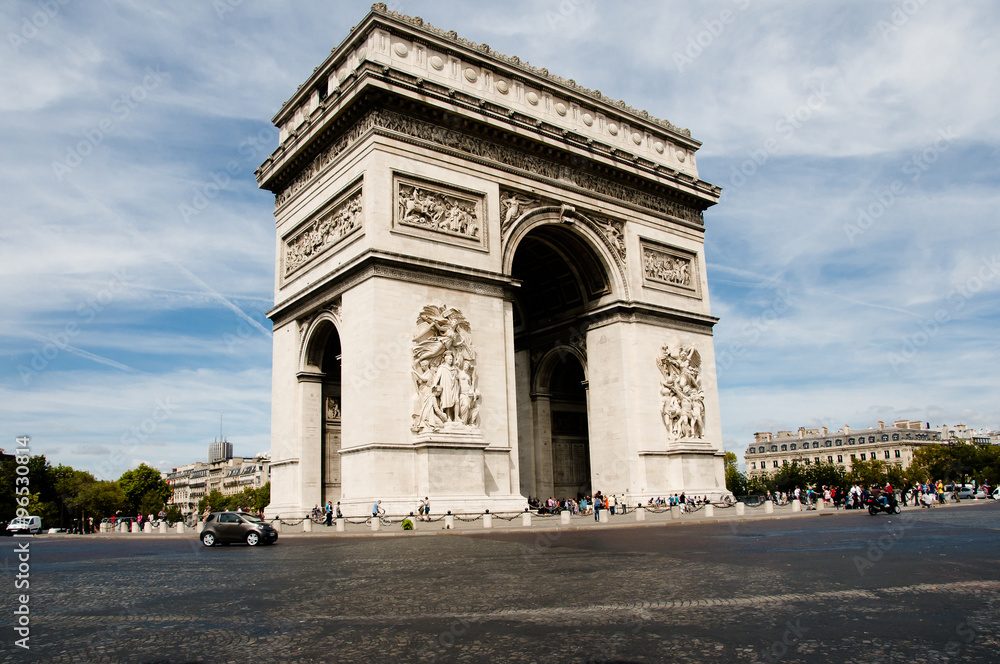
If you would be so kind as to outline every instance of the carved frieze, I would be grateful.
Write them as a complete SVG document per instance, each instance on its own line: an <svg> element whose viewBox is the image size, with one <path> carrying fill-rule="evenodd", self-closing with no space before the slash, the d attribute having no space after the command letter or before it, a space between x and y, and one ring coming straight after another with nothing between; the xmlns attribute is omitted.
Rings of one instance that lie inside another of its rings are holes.
<svg viewBox="0 0 1000 664"><path fill-rule="evenodd" d="M394 184L396 207L394 217L394 230L477 248L486 248L487 229L484 220L484 194L462 191L454 188L397 175Z"/></svg>
<svg viewBox="0 0 1000 664"><path fill-rule="evenodd" d="M416 434L434 433L439 431L453 432L479 431L481 395L478 388L479 380L476 362L476 351L472 344L470 324L459 310L445 306L428 305L418 314L417 327L413 337L411 373L415 391L412 408L412 432Z"/></svg>
<svg viewBox="0 0 1000 664"><path fill-rule="evenodd" d="M667 432L668 441L699 440L704 439L705 410L704 403L705 398L701 378L701 357L696 348L681 346L674 351L664 344L656 360L656 364L662 375L660 390L661 408L661 416Z"/></svg>
<svg viewBox="0 0 1000 664"><path fill-rule="evenodd" d="M694 297L700 297L700 280L697 273L697 258L694 253L678 248L642 240L641 244L644 285Z"/></svg>
<svg viewBox="0 0 1000 664"><path fill-rule="evenodd" d="M280 206L307 185L341 154L370 130L387 130L430 142L514 169L554 180L568 181L579 187L621 202L702 225L704 216L700 210L659 195L648 193L581 169L571 169L563 164L541 158L518 149L410 117L390 110L378 109L370 112L330 146L313 159L289 184L276 195L275 206Z"/></svg>
<svg viewBox="0 0 1000 664"><path fill-rule="evenodd" d="M341 197L283 240L283 273L286 278L300 268L360 229L362 225L362 192L360 183L356 183L353 189L347 194Z"/></svg>

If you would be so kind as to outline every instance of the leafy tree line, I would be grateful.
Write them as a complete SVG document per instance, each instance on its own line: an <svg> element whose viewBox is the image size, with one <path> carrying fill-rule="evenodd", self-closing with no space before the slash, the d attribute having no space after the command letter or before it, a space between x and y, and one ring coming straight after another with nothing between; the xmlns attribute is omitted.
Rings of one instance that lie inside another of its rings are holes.
<svg viewBox="0 0 1000 664"><path fill-rule="evenodd" d="M198 507L199 515L207 511L241 510L256 513L261 512L270 502L270 482L258 489L246 488L240 493L226 496L217 490L213 490L199 500Z"/></svg>
<svg viewBox="0 0 1000 664"><path fill-rule="evenodd" d="M115 481L98 480L89 472L77 470L65 465L52 466L42 454L28 458L28 496L15 495L16 463L15 459L5 459L0 466L0 521L7 524L16 514L17 508L23 506L29 514L40 516L44 527L70 527L75 519L84 520L92 516L96 522L121 512L122 516L157 514L164 509L172 491L159 471L145 464L125 472ZM242 509L255 512L263 510L270 501L270 484L257 489L246 489L238 495L224 496L216 489L199 502L199 513L208 508L213 511ZM168 521L180 521L183 517L177 505L171 505L165 510ZM17 498L25 498L26 505L21 505Z"/></svg>
<svg viewBox="0 0 1000 664"><path fill-rule="evenodd" d="M736 496L764 494L771 492L790 492L796 487L817 489L826 486L845 489L855 484L865 486L890 484L898 488L918 482L932 482L940 479L946 483L987 483L995 487L1000 481L1000 446L963 444L950 445L938 444L915 448L912 463L904 469L883 460L871 459L865 461L855 460L849 470L830 462L806 465L793 462L761 476L749 477L738 469L736 453L726 452L725 460L726 487Z"/></svg>

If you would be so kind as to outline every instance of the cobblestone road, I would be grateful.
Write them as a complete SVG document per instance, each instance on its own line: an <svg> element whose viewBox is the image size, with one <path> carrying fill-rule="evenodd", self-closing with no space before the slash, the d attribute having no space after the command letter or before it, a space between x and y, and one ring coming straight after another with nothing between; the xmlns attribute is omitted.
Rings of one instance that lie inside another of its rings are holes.
<svg viewBox="0 0 1000 664"><path fill-rule="evenodd" d="M31 540L31 650L17 648L9 629L3 645L3 662L462 662L997 662L1000 633L1000 504L990 503L877 517L861 513L831 513L810 518L536 531L460 531L428 536L285 535L274 547L202 547L195 537L37 537ZM13 539L3 540L9 616L15 606Z"/></svg>

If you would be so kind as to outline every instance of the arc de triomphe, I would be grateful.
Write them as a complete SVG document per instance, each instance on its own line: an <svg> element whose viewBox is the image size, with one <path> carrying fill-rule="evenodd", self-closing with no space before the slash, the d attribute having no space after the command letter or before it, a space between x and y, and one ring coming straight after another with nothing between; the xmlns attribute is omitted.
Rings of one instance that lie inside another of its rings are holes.
<svg viewBox="0 0 1000 664"><path fill-rule="evenodd" d="M257 171L258 184L276 195L277 250L273 340L272 501L267 513L293 517L329 500L341 501L345 514L364 514L378 498L390 513L409 513L428 495L436 512L523 509L527 497L627 494L631 503L676 493L717 496L725 492L720 420L704 254L704 210L718 201L720 189L699 179L694 155L700 144L686 131L557 76L377 4L274 116L281 144Z"/></svg>

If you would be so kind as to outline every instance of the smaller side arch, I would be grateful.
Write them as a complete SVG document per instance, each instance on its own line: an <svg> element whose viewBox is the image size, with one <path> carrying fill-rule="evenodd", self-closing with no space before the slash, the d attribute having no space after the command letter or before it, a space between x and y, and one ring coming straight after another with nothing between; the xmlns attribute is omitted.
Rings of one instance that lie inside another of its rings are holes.
<svg viewBox="0 0 1000 664"><path fill-rule="evenodd" d="M552 378L557 367L565 361L567 355L576 359L582 367L585 381L589 381L588 368L585 351L577 346L566 344L560 344L545 353L537 362L532 381L532 394L548 393L550 389Z"/></svg>
<svg viewBox="0 0 1000 664"><path fill-rule="evenodd" d="M340 335L340 322L337 316L331 311L323 311L315 317L306 325L301 344L299 356L299 372L314 373L322 373L326 358L323 356L327 349L331 334L335 334L339 341Z"/></svg>

